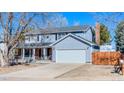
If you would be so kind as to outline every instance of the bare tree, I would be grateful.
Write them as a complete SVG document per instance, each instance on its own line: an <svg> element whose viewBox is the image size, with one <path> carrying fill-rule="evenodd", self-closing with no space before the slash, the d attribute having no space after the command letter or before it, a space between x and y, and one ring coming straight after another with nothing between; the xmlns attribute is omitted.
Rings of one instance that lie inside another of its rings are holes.
<svg viewBox="0 0 124 93"><path fill-rule="evenodd" d="M5 66L10 65L10 63L9 58L10 60L13 56L14 58L14 52L13 52L15 48L18 44L20 41L22 37L22 33L23 34L29 30L29 27L33 27L33 26L37 28L37 30L39 30L43 28L43 27L47 28L51 27L53 28L55 27L66 26L68 22L67 23L67 19L63 16L56 13L44 13L46 12L38 13L15 13L9 12L11 13L0 13L0 28L2 32L0 32L1 33L3 34L1 35L0 36L0 40L1 38L4 44L4 49L0 49L0 64L2 67ZM57 25L58 24L60 25Z"/></svg>
<svg viewBox="0 0 124 93"><path fill-rule="evenodd" d="M93 17L97 22L106 24L106 25L110 26L111 29L114 30L114 26L119 23L123 18L124 20L124 13L122 12L98 12L94 13L90 13L94 16Z"/></svg>
<svg viewBox="0 0 124 93"><path fill-rule="evenodd" d="M4 50L1 50L0 48L0 58L1 56L0 60L1 64L2 67L10 64L9 59L11 59L12 58L14 54L13 55L13 50L17 45L18 44L22 34L23 33L27 31L26 29L31 25L33 19L38 15L43 15L43 12L42 14L38 13L15 13L9 12L11 13L0 13L0 26L2 33L3 31L3 36Z"/></svg>
<svg viewBox="0 0 124 93"><path fill-rule="evenodd" d="M102 23L108 26L110 33L111 35L112 33L111 37L111 43L114 39L114 34L113 33L115 33L115 29L117 24L122 20L124 19L124 13L122 12L95 12L97 13L93 12L95 13L89 13L92 15L96 22L101 23Z"/></svg>
<svg viewBox="0 0 124 93"><path fill-rule="evenodd" d="M61 14L60 13L46 13L44 14L45 17L42 17L42 19L39 20L39 22L36 21L34 21L34 23L37 26L37 28L41 29L41 28L55 28L55 27L64 27L68 25L68 21L67 18L65 17ZM41 23L41 21L44 21ZM43 24L42 24L43 23Z"/></svg>

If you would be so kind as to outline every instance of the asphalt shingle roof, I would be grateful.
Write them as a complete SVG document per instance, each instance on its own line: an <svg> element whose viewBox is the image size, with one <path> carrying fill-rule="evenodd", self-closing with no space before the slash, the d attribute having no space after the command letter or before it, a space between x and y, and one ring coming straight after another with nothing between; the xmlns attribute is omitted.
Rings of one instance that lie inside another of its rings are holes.
<svg viewBox="0 0 124 93"><path fill-rule="evenodd" d="M88 31L91 27L88 25L85 25L81 26L74 26L66 27L54 28L50 28L38 30L30 31L32 32L27 32L26 35L35 34L45 34L58 33L67 32L65 33L74 32L82 32L80 31L84 32Z"/></svg>
<svg viewBox="0 0 124 93"><path fill-rule="evenodd" d="M44 44L40 43L30 43L32 44L19 43L16 48L36 48L49 47L49 45L52 43L42 43Z"/></svg>

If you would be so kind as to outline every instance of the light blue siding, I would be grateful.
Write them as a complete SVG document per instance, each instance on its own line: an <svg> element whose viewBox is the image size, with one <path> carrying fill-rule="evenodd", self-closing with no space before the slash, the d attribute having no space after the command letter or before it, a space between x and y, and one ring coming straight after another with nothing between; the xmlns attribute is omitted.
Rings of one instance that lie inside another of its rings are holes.
<svg viewBox="0 0 124 93"><path fill-rule="evenodd" d="M67 38L61 41L54 46L52 47L56 50L61 49L79 49L87 51L86 52L86 60L87 62L91 61L92 48L91 50L92 47L89 45L81 42L71 37L67 37ZM53 60L55 60L55 56L53 56ZM55 51L54 50L54 52L55 52Z"/></svg>
<svg viewBox="0 0 124 93"><path fill-rule="evenodd" d="M24 37L28 39L25 40L25 43L52 43L56 41L56 34L45 34L43 35L35 35L31 36L32 35L28 36L26 36ZM75 33L77 32L73 33L73 34L81 37L87 40L92 41L94 41L92 39L93 35L92 37L92 32L90 28L89 30L85 32ZM57 40L61 38L67 34L64 33L57 33ZM39 36L39 40L38 42L37 38Z"/></svg>
<svg viewBox="0 0 124 93"><path fill-rule="evenodd" d="M91 29L87 30L89 31L82 33L84 32L80 33L74 33L74 34L83 38L87 40L92 42L93 41L93 37Z"/></svg>
<svg viewBox="0 0 124 93"><path fill-rule="evenodd" d="M90 46L88 46L86 50L86 60L87 62L91 62L92 60L92 47Z"/></svg>
<svg viewBox="0 0 124 93"><path fill-rule="evenodd" d="M85 44L71 37L67 37L67 38L61 41L57 44L55 46L56 49L87 49L88 45Z"/></svg>
<svg viewBox="0 0 124 93"><path fill-rule="evenodd" d="M55 62L55 60L56 52L54 47L52 47L52 61Z"/></svg>
<svg viewBox="0 0 124 93"><path fill-rule="evenodd" d="M92 32L90 28L86 33L86 38L84 39L91 41L92 43L93 39L92 41L93 37Z"/></svg>
<svg viewBox="0 0 124 93"><path fill-rule="evenodd" d="M25 36L26 40L25 38L25 43L52 43L56 41L55 39L55 35L53 34L50 35L37 35L29 36ZM39 40L38 42L37 38L39 36Z"/></svg>

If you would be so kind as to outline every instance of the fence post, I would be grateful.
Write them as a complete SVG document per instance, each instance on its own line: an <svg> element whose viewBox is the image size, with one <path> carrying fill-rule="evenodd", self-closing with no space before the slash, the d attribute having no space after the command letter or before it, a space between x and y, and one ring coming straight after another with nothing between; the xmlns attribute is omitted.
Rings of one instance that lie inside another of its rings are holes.
<svg viewBox="0 0 124 93"><path fill-rule="evenodd" d="M124 63L122 63L122 74L124 77Z"/></svg>

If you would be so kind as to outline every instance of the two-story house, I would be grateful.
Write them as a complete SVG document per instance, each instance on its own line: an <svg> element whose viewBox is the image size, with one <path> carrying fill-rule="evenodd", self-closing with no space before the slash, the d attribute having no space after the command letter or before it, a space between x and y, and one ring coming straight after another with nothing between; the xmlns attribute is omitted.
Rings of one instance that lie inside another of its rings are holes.
<svg viewBox="0 0 124 93"><path fill-rule="evenodd" d="M52 60L52 62L63 63L82 63L91 62L92 58L92 52L95 51L99 50L99 47L94 43L95 39L94 33L95 33L92 27L88 25L84 25L82 26L62 27L58 28L44 29L25 33L25 41L17 46L18 51L17 54L21 59L30 58L34 59L35 60Z"/></svg>

